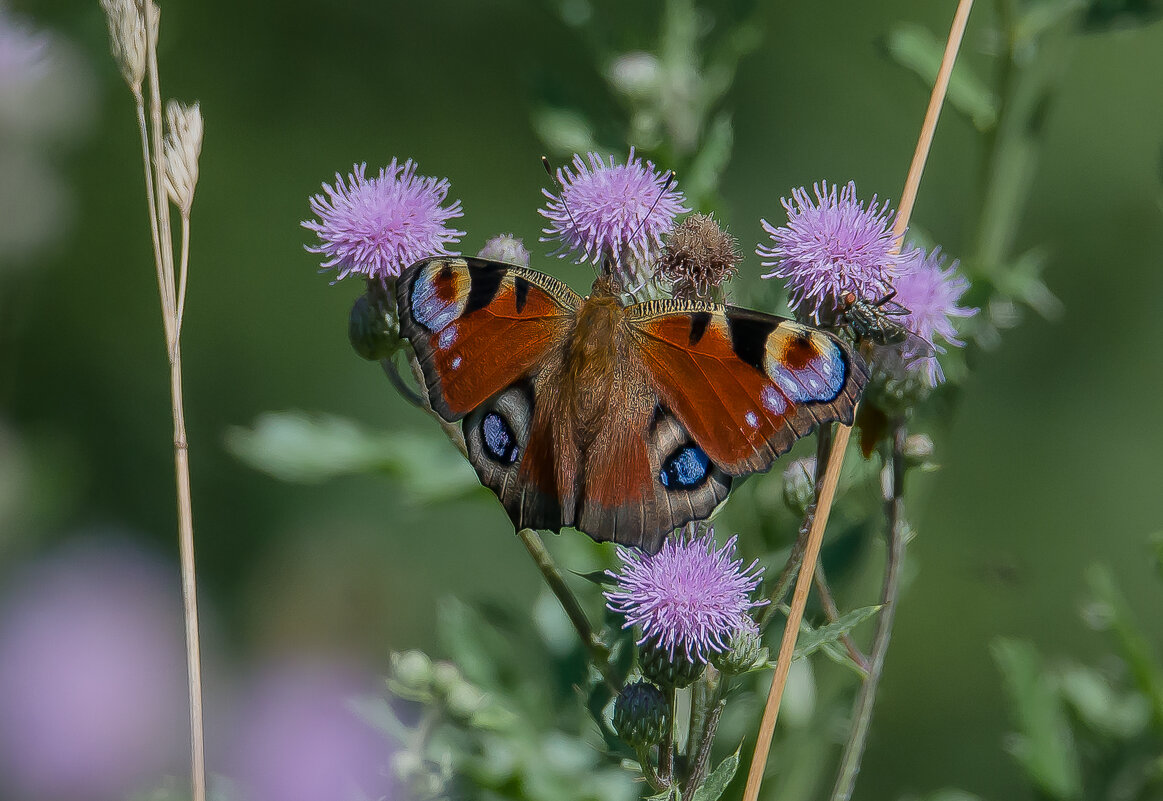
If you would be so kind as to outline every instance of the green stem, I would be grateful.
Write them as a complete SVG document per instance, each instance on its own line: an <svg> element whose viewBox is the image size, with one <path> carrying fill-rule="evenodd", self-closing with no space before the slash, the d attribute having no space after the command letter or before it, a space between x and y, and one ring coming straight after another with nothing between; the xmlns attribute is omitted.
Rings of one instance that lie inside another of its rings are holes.
<svg viewBox="0 0 1163 801"><path fill-rule="evenodd" d="M538 534L533 529L523 528L516 533L526 548L550 589L558 599L609 689L616 695L621 689L612 671L609 661L609 651L593 630L586 615L577 598L567 584Z"/></svg>
<svg viewBox="0 0 1163 801"><path fill-rule="evenodd" d="M721 716L726 704L725 700L721 699L717 686L714 696L715 702L707 718L694 760L692 764L689 778L685 790L684 797L692 797L708 774L711 750Z"/></svg>
<svg viewBox="0 0 1163 801"><path fill-rule="evenodd" d="M879 614L869 661L868 675L860 689L853 713L853 722L842 755L836 782L830 797L832 801L847 801L851 798L866 746L877 693L891 636L901 580L901 570L905 552L906 524L903 506L903 485L905 466L903 451L906 433L902 423L895 428L889 462L885 468L890 473L891 487L885 502L888 548L881 598L882 609Z"/></svg>

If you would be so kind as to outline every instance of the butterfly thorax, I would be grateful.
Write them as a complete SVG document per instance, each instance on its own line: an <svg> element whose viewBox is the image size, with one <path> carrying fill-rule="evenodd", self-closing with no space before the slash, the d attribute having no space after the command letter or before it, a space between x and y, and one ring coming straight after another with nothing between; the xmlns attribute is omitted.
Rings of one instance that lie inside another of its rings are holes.
<svg viewBox="0 0 1163 801"><path fill-rule="evenodd" d="M582 446L591 440L607 410L620 356L618 329L623 313L622 305L614 294L594 292L584 300L577 314L576 323L567 342L563 373L562 401L568 405Z"/></svg>

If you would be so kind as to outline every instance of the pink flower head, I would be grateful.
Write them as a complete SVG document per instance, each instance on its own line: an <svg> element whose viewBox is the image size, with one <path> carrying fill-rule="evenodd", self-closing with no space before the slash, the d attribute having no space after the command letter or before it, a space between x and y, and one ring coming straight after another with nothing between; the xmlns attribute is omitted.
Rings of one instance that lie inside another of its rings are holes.
<svg viewBox="0 0 1163 801"><path fill-rule="evenodd" d="M747 612L767 601L751 602L750 595L760 583L763 571L755 560L744 570L742 560L733 558L737 537L732 537L721 549L717 548L712 529L699 536L670 538L658 553L652 556L624 547L617 548L623 566L618 573L606 572L616 583L616 588L605 592L608 608L625 616L624 627L639 626L642 633L638 645L650 642L673 659L676 651L683 653L688 660L706 662L711 652L722 652L728 649L728 639L737 631L756 627Z"/></svg>
<svg viewBox="0 0 1163 801"><path fill-rule="evenodd" d="M337 172L334 186L323 184L324 193L314 195L309 201L311 209L320 219L301 222L302 226L316 233L320 241L317 246L307 246L309 252L322 254L326 259L320 266L325 269L337 268L339 280L354 274L382 280L399 275L402 268L424 257L450 254L446 246L456 243L465 233L446 226L448 220L462 216L460 200L445 205L450 186L448 180L416 175L416 165L410 158L400 165L395 158L372 179L365 178L366 164L355 165L345 181Z"/></svg>
<svg viewBox="0 0 1163 801"><path fill-rule="evenodd" d="M672 185L667 186L667 174L656 170L653 163L636 158L632 147L626 164L616 164L612 156L607 164L595 153L588 153L588 165L579 154L573 157L572 167L559 168L556 174L561 187L560 197L543 188L543 193L549 202L538 212L549 221L541 241L559 240L561 246L555 255L575 254L579 262L590 261L596 264L609 255L620 265L627 254L640 264L648 264L661 251L663 234L671 229L676 215L690 211L684 204L684 195Z"/></svg>
<svg viewBox="0 0 1163 801"><path fill-rule="evenodd" d="M970 285L968 279L956 273L957 261L944 268L945 258L938 247L929 254L918 248L907 254L908 260L894 282L896 294L893 300L910 312L899 320L907 329L932 345L936 351L944 354L945 350L935 338L939 336L948 345L962 348L965 343L958 338L953 318L971 317L978 312L977 308L959 306L958 302ZM932 353L917 352L906 343L904 354L908 368L922 371L930 387L944 381L944 374L938 361Z"/></svg>
<svg viewBox="0 0 1163 801"><path fill-rule="evenodd" d="M818 324L822 316L831 320L843 305L841 300L847 292L854 292L858 297L880 298L888 291L904 260L895 251L891 226L894 215L886 201L878 206L875 195L867 207L857 200L855 183L850 182L841 189L822 182L813 185L814 201L803 187L793 190L792 197L780 199L788 215L788 225L776 228L763 219L760 223L774 241L771 247L758 247L756 253L765 260L762 265L774 268L762 277L784 279L789 293L789 305Z"/></svg>

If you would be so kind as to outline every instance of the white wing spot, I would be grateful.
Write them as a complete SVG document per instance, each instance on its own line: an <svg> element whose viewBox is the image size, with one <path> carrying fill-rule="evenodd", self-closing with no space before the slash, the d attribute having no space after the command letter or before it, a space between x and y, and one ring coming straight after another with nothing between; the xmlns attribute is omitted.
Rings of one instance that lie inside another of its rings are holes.
<svg viewBox="0 0 1163 801"><path fill-rule="evenodd" d="M759 428L759 420L757 414L753 411L748 411L745 415L745 420L749 426L755 429Z"/></svg>
<svg viewBox="0 0 1163 801"><path fill-rule="evenodd" d="M458 355L453 358L451 362L451 369L458 369L462 362L462 357Z"/></svg>
<svg viewBox="0 0 1163 801"><path fill-rule="evenodd" d="M440 334L438 338L438 347L442 349L446 349L452 345L455 341L458 333L456 325L450 323Z"/></svg>
<svg viewBox="0 0 1163 801"><path fill-rule="evenodd" d="M765 407L777 415L781 415L786 408L786 404L783 398L773 385L768 384L764 386L761 392L761 399Z"/></svg>

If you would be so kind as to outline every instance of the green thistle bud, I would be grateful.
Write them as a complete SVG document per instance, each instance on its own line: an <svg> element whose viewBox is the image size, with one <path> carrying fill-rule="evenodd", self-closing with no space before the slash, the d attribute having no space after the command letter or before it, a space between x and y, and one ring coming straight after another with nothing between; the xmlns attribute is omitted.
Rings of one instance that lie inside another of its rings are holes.
<svg viewBox="0 0 1163 801"><path fill-rule="evenodd" d="M625 686L616 699L613 716L613 725L620 737L634 749L646 748L661 742L671 724L671 711L663 692L653 684L644 681Z"/></svg>
<svg viewBox="0 0 1163 801"><path fill-rule="evenodd" d="M432 664L429 658L423 651L412 650L399 653L393 653L391 657L391 676L401 686L413 691L427 691L431 685L432 677Z"/></svg>
<svg viewBox="0 0 1163 801"><path fill-rule="evenodd" d="M673 658L665 651L648 642L641 647L639 653L639 667L644 677L660 686L683 688L694 682L703 672L706 666L705 662L689 660L684 653L676 652Z"/></svg>
<svg viewBox="0 0 1163 801"><path fill-rule="evenodd" d="M794 460L783 472L783 496L785 504L797 517L803 517L807 509L815 500L815 485L814 481L816 466L816 458L811 457Z"/></svg>
<svg viewBox="0 0 1163 801"><path fill-rule="evenodd" d="M758 630L749 627L736 630L731 636L728 642L728 650L720 653L712 653L711 662L724 674L738 674L743 673L752 668L762 657L766 657L766 649L761 647L761 639Z"/></svg>
<svg viewBox="0 0 1163 801"><path fill-rule="evenodd" d="M369 294L360 296L355 302L349 315L349 340L354 350L362 357L372 362L391 357L401 346L398 317L393 303L379 296L381 292L374 292L369 288Z"/></svg>

